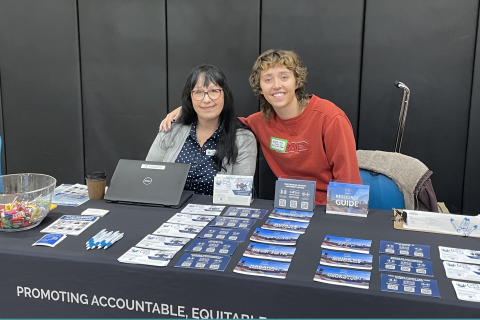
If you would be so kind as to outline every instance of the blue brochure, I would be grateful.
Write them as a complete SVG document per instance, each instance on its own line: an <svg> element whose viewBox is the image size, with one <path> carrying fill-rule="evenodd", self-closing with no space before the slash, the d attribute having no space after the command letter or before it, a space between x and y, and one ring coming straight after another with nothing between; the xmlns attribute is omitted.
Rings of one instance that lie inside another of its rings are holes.
<svg viewBox="0 0 480 320"><path fill-rule="evenodd" d="M357 216L366 217L368 213L369 191L369 185L350 184L346 183L330 182L327 189L327 196L326 213L331 214L336 214Z"/></svg>
<svg viewBox="0 0 480 320"><path fill-rule="evenodd" d="M269 217L272 218L278 219L295 221L302 222L309 222L313 215L313 212L301 211L290 210L284 209L279 209L275 208Z"/></svg>
<svg viewBox="0 0 480 320"><path fill-rule="evenodd" d="M210 224L211 227L217 227L236 228L249 229L254 225L257 220L256 219L240 218L232 218L221 216L220 217L216 217Z"/></svg>
<svg viewBox="0 0 480 320"><path fill-rule="evenodd" d="M296 248L294 247L289 247L273 245L251 242L247 248L244 253L244 256L253 258L273 260L285 262L290 262L295 252Z"/></svg>
<svg viewBox="0 0 480 320"><path fill-rule="evenodd" d="M41 246L39 245L53 247L55 246L62 241L67 237L65 234L48 234L44 236L39 240L37 241L31 246Z"/></svg>
<svg viewBox="0 0 480 320"><path fill-rule="evenodd" d="M352 270L329 267L326 267L322 265L318 265L317 269L313 280L315 281L327 283L336 285L347 286L365 289L368 289L370 280L371 272Z"/></svg>
<svg viewBox="0 0 480 320"><path fill-rule="evenodd" d="M388 254L397 255L409 256L414 257L425 258L430 259L430 248L428 245L410 244L395 242L382 240L380 243L380 253L384 253Z"/></svg>
<svg viewBox="0 0 480 320"><path fill-rule="evenodd" d="M276 182L274 206L277 208L306 211L313 211L315 204L314 202L316 189L316 181L286 179L285 179L280 178Z"/></svg>
<svg viewBox="0 0 480 320"><path fill-rule="evenodd" d="M320 264L330 266L338 267L342 268L346 267L350 268L372 270L372 255L366 254L360 254L345 252L339 252L327 250L322 250L322 254Z"/></svg>
<svg viewBox="0 0 480 320"><path fill-rule="evenodd" d="M248 229L236 229L226 228L210 227L206 227L197 237L199 238L228 240L232 241L243 242L245 239L249 231Z"/></svg>
<svg viewBox="0 0 480 320"><path fill-rule="evenodd" d="M232 255L238 245L238 242L225 240L198 239L194 239L192 243L187 247L186 251L190 251L211 254Z"/></svg>
<svg viewBox="0 0 480 320"><path fill-rule="evenodd" d="M204 254L189 253L185 253L180 259L175 266L176 267L192 268L197 269L202 269L218 271L224 271L227 265L230 260L230 256L224 256Z"/></svg>
<svg viewBox="0 0 480 320"><path fill-rule="evenodd" d="M365 240L361 239L349 238L326 235L323 242L321 246L323 248L335 250L348 251L353 252L364 253L368 254L371 246L371 240Z"/></svg>
<svg viewBox="0 0 480 320"><path fill-rule="evenodd" d="M432 261L412 259L399 257L394 257L383 255L381 255L379 262L379 271L387 271L405 273L416 275L429 276L433 277Z"/></svg>
<svg viewBox="0 0 480 320"><path fill-rule="evenodd" d="M289 269L290 263L279 262L273 261L254 259L242 257L237 265L233 271L237 273L252 275L257 276L262 276L276 278L284 279Z"/></svg>
<svg viewBox="0 0 480 320"><path fill-rule="evenodd" d="M250 239L251 240L257 242L272 244L286 245L290 245L294 246L299 238L300 234L296 233L279 231L265 230L266 229L256 228Z"/></svg>
<svg viewBox="0 0 480 320"><path fill-rule="evenodd" d="M305 222L301 222L284 220L272 219L268 219L265 223L261 228L263 229L290 232L303 234L306 230L309 224L309 223Z"/></svg>
<svg viewBox="0 0 480 320"><path fill-rule="evenodd" d="M263 219L265 215L268 211L268 209L255 209L240 207L231 207L225 212L224 216L235 217L246 218L250 218Z"/></svg>
<svg viewBox="0 0 480 320"><path fill-rule="evenodd" d="M386 274L381 274L381 290L384 291L402 293L421 295L425 296L440 297L438 286L436 280L418 278Z"/></svg>

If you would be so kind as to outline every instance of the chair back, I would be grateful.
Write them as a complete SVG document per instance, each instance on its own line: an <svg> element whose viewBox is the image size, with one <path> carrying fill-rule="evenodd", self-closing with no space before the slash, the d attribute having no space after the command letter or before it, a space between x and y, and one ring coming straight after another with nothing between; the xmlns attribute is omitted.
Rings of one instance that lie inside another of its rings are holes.
<svg viewBox="0 0 480 320"><path fill-rule="evenodd" d="M403 194L393 180L382 174L362 169L360 169L360 174L363 184L370 186L369 197L369 209L391 210L392 208L401 209L405 209L405 203Z"/></svg>

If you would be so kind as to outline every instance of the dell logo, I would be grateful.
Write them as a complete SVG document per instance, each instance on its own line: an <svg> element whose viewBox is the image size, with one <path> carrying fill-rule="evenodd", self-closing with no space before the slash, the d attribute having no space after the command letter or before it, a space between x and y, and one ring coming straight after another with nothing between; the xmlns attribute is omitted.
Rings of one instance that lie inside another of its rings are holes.
<svg viewBox="0 0 480 320"><path fill-rule="evenodd" d="M152 178L148 177L146 177L145 179L144 177L143 183L146 185L148 185L152 183Z"/></svg>

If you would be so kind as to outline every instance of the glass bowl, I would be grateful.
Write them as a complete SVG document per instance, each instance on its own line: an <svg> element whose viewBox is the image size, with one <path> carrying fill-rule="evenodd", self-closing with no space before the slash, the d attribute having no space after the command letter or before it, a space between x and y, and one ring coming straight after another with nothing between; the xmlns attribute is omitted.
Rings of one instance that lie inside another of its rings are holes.
<svg viewBox="0 0 480 320"><path fill-rule="evenodd" d="M31 173L25 173L23 174L13 174L0 176L0 231L5 231L9 232L26 230L37 226L46 217L49 212L52 198L56 184L56 179L48 175Z"/></svg>

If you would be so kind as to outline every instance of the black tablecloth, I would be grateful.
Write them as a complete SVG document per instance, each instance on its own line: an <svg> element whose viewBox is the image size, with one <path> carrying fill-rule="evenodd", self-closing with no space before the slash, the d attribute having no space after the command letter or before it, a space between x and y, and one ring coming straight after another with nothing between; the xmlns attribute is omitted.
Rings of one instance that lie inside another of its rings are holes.
<svg viewBox="0 0 480 320"><path fill-rule="evenodd" d="M479 239L408 231L394 230L390 212L371 209L367 218L363 218L325 214L325 206L318 206L305 234L301 236L286 279L276 279L237 274L232 271L249 243L248 239L256 227L260 227L267 218L258 221L250 231L247 240L240 244L224 272L178 268L173 267L183 254L183 250L178 253L166 268L118 263L116 259L180 210L165 208L114 204L92 200L79 207L58 207L47 216L40 226L28 231L0 234L0 285L1 313L3 318L24 317L58 317L69 318L130 317L139 318L148 317L245 318L249 317L288 318L348 318L369 317L391 318L448 317L453 318L480 317L480 304L458 300L450 280L446 278L438 250L439 245L459 248L479 250ZM438 282L441 298L436 298L380 291L380 274L378 266L380 240L386 240L430 245L434 276ZM369 290L313 282L313 278L320 259L322 242L326 234L372 240L371 253L374 257ZM87 208L107 209L111 211L79 236L69 236L54 248L30 246L45 234L39 232L64 214L79 214ZM124 238L107 250L85 250L85 242L103 228L125 232ZM273 209L272 201L255 200L251 207ZM195 195L189 203L211 204L211 197Z"/></svg>

